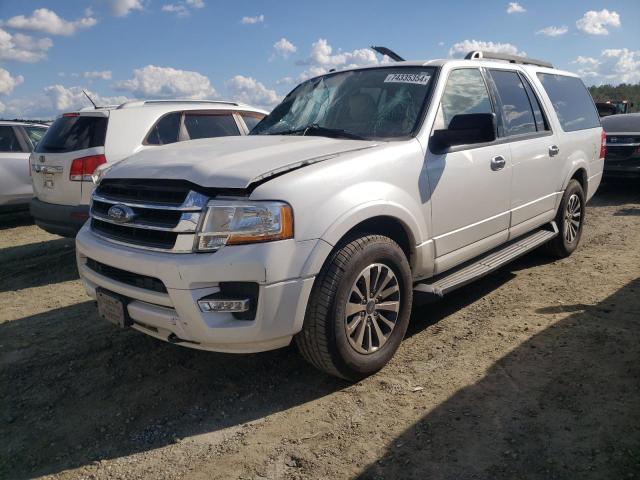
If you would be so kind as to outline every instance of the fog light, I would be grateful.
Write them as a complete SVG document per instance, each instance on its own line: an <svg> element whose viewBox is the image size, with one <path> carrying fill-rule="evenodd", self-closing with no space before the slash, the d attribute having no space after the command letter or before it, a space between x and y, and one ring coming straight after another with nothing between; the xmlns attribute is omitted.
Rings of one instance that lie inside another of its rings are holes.
<svg viewBox="0 0 640 480"><path fill-rule="evenodd" d="M208 299L204 299L198 300L198 304L202 312L217 312L238 313L247 312L250 308L250 299Z"/></svg>

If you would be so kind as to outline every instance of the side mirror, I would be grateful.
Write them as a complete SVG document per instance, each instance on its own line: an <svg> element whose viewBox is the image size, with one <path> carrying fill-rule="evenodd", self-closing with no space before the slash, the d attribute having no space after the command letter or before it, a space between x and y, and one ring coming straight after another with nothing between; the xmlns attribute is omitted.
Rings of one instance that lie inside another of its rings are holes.
<svg viewBox="0 0 640 480"><path fill-rule="evenodd" d="M441 151L457 145L464 145L491 142L496 139L496 115L493 113L477 113L475 114L464 114L456 115L450 120L449 129L435 130L431 138L437 150Z"/></svg>

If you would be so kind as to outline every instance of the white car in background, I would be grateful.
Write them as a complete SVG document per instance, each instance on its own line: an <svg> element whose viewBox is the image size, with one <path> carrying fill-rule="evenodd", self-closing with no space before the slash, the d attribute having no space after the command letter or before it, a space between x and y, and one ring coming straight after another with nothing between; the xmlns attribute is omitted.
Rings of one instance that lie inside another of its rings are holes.
<svg viewBox="0 0 640 480"><path fill-rule="evenodd" d="M55 121L30 158L35 197L31 203L30 209L37 225L51 233L67 236L74 236L89 216L89 201L94 188L92 176L121 160L137 152L180 141L216 137L246 135L268 113L260 109L232 102L214 101L172 101L155 100L127 102L118 106L87 108L77 112L65 113Z"/></svg>
<svg viewBox="0 0 640 480"><path fill-rule="evenodd" d="M29 174L29 156L39 141L44 135L48 127L45 125L11 121L0 121L0 210L12 210L28 205L33 196L33 191Z"/></svg>

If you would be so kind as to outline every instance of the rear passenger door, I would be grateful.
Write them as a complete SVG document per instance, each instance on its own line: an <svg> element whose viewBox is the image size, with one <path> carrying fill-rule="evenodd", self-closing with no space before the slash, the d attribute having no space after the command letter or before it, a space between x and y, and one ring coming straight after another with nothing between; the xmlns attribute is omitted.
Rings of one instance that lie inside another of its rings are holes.
<svg viewBox="0 0 640 480"><path fill-rule="evenodd" d="M520 71L502 69L490 69L489 73L495 90L499 110L502 117L502 130L501 135L510 145L512 165L510 237L515 237L554 218L556 201L561 180L563 165L555 133L551 129L549 123L538 96L534 91L530 83Z"/></svg>
<svg viewBox="0 0 640 480"><path fill-rule="evenodd" d="M28 202L33 195L33 192L29 175L29 147L26 143L25 139L21 136L14 126L8 125L0 125L0 205L7 204Z"/></svg>

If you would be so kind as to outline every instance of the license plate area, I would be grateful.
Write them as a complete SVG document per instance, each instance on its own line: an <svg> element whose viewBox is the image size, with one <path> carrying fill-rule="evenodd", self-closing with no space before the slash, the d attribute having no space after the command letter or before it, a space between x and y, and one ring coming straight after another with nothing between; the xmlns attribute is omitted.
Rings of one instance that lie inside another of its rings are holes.
<svg viewBox="0 0 640 480"><path fill-rule="evenodd" d="M132 325L132 321L128 315L127 308L128 299L125 297L98 287L96 290L96 297L99 316L104 319L122 328Z"/></svg>

